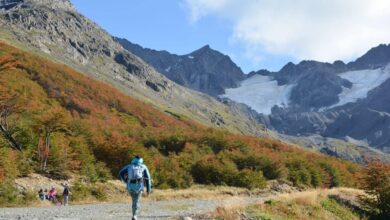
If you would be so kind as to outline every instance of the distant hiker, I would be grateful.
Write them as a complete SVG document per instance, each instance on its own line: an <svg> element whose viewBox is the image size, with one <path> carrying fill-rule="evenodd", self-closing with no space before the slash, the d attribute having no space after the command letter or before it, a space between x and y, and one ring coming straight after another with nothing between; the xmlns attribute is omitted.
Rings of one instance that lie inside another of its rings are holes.
<svg viewBox="0 0 390 220"><path fill-rule="evenodd" d="M149 171L147 167L143 162L143 160L140 156L136 156L132 159L131 163L120 170L119 175L120 179L127 184L127 189L132 198L132 212L133 216L132 220L137 220L137 216L139 213L140 205L140 201L141 195L144 190L144 182L146 182L146 189L147 195L149 195L151 191L151 179Z"/></svg>
<svg viewBox="0 0 390 220"><path fill-rule="evenodd" d="M63 186L64 187L63 194L63 204L65 207L68 203L70 191L69 187L67 183L64 183Z"/></svg>
<svg viewBox="0 0 390 220"><path fill-rule="evenodd" d="M55 203L56 201L57 203L56 195L57 197L57 192L55 188L53 187L52 187L48 194L49 201L51 201Z"/></svg>
<svg viewBox="0 0 390 220"><path fill-rule="evenodd" d="M40 199L42 201L46 199L45 196L46 198L46 196L42 188L38 191L39 200Z"/></svg>
<svg viewBox="0 0 390 220"><path fill-rule="evenodd" d="M46 189L45 188L44 193L45 200L49 200L48 189Z"/></svg>

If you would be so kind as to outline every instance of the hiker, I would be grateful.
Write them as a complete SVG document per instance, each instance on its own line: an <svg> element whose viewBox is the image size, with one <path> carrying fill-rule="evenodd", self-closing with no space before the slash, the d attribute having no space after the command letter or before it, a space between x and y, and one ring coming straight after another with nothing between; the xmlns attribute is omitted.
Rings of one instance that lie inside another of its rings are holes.
<svg viewBox="0 0 390 220"><path fill-rule="evenodd" d="M140 201L141 195L144 190L144 182L146 182L146 187L147 197L151 191L151 180L149 171L147 167L143 162L143 160L140 156L136 156L132 159L131 163L120 170L119 175L121 181L127 183L127 189L132 199L132 216L133 214L132 220L137 220L137 216L139 213L140 205Z"/></svg>
<svg viewBox="0 0 390 220"><path fill-rule="evenodd" d="M52 187L48 194L48 200L54 202L55 202L58 200L56 199L57 193L54 187Z"/></svg>
<svg viewBox="0 0 390 220"><path fill-rule="evenodd" d="M39 200L40 199L42 201L44 201L46 198L46 196L42 188L38 191Z"/></svg>
<svg viewBox="0 0 390 220"><path fill-rule="evenodd" d="M63 194L63 204L64 206L68 205L68 201L70 192L69 187L67 183L64 183L63 186L64 187Z"/></svg>
<svg viewBox="0 0 390 220"><path fill-rule="evenodd" d="M45 200L49 200L48 190L46 188L44 191L44 196Z"/></svg>

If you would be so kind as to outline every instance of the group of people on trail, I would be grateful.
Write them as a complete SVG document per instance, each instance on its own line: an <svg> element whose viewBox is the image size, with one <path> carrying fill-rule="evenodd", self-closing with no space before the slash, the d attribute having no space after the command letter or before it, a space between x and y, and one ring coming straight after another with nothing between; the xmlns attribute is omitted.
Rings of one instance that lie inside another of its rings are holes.
<svg viewBox="0 0 390 220"><path fill-rule="evenodd" d="M141 197L146 185L146 194L148 197L151 192L151 177L148 169L143 160L140 156L136 156L132 159L131 163L122 168L119 173L119 177L122 182L126 183L126 187L128 192L132 199L132 220L137 220L140 210L140 203ZM62 204L57 201L57 191L53 186L48 192L47 188L46 190L40 189L38 193L39 199L43 201L47 200L57 204ZM64 182L63 187L64 187L63 194L63 200L62 205L67 205L68 203L70 191L68 184Z"/></svg>
<svg viewBox="0 0 390 220"><path fill-rule="evenodd" d="M54 187L52 187L49 192L46 188L45 190L41 189L39 190L38 195L40 200L45 201L43 200L48 200L54 202L56 201L57 192Z"/></svg>
<svg viewBox="0 0 390 220"><path fill-rule="evenodd" d="M52 202L56 204L60 202L58 201L57 196L57 192L55 188L56 187L50 187L52 188L48 191L47 189L43 190L42 187L38 192L38 196L41 201L43 201L47 200ZM64 183L63 186L64 188L62 196L63 196L63 200L62 205L67 205L68 203L70 191L69 187L67 183Z"/></svg>
<svg viewBox="0 0 390 220"><path fill-rule="evenodd" d="M119 173L119 176L122 182L126 183L127 189L132 199L132 216L133 214L132 220L136 220L140 210L140 200L146 184L146 192L148 197L151 192L151 177L147 166L143 163L143 159L139 156L135 156L132 160L131 163L122 168Z"/></svg>

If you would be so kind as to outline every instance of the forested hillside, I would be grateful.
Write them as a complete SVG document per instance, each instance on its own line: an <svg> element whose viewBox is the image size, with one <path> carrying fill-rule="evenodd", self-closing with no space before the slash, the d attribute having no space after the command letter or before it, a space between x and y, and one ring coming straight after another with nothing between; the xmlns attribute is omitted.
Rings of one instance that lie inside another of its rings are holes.
<svg viewBox="0 0 390 220"><path fill-rule="evenodd" d="M65 179L75 175L83 177L86 181L93 182L116 178L118 170L130 160L132 156L138 154L143 156L152 173L154 186L161 188L177 188L190 187L193 183L212 184L222 184L254 188L263 188L267 179L287 179L298 185L331 187L340 185L355 186L358 180L360 167L352 163L296 148L271 139L264 139L228 133L227 131L204 127L188 118L169 112L162 112L140 101L125 95L105 83L93 80L61 64L55 63L7 45L0 42L0 100L1 126L0 153L0 188L11 185L14 178L34 172L45 174L53 178Z"/></svg>

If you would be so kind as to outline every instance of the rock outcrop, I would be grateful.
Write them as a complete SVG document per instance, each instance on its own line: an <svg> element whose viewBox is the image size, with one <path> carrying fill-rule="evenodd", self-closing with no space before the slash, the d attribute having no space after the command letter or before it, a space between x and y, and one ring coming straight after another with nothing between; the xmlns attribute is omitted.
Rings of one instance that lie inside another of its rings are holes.
<svg viewBox="0 0 390 220"><path fill-rule="evenodd" d="M185 87L211 95L216 96L224 93L225 88L233 88L238 86L240 81L245 78L245 76L241 69L226 55L212 49L207 45L191 53L181 56L164 51L158 51L142 47L136 44L134 44L125 39L117 38L115 39L127 50L143 59L146 62L152 66L159 72L163 74L171 80Z"/></svg>

